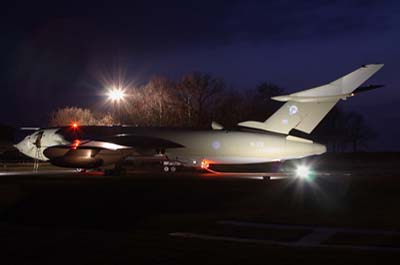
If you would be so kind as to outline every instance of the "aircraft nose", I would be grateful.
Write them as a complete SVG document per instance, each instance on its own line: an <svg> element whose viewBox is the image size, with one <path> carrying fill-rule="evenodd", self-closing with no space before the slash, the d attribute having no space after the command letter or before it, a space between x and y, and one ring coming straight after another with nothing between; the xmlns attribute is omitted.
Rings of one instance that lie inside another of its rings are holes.
<svg viewBox="0 0 400 265"><path fill-rule="evenodd" d="M23 152L26 148L27 143L27 139L26 138L16 144L13 145L15 148L21 152Z"/></svg>
<svg viewBox="0 0 400 265"><path fill-rule="evenodd" d="M22 143L21 145L22 142L22 141L18 143L13 145L17 150L21 151L22 147Z"/></svg>

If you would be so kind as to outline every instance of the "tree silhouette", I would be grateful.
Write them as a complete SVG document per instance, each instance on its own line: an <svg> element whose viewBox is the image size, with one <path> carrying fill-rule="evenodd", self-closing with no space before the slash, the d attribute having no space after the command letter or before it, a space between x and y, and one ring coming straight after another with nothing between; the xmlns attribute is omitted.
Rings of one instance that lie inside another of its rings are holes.
<svg viewBox="0 0 400 265"><path fill-rule="evenodd" d="M346 139L351 145L353 153L354 152L360 151L361 148L366 148L368 144L368 141L376 137L376 133L365 123L365 119L360 113L352 111L347 113L346 118L347 123L346 130Z"/></svg>
<svg viewBox="0 0 400 265"><path fill-rule="evenodd" d="M347 112L335 106L322 122L316 128L311 137L319 140L318 141L327 145L329 150L333 152L341 152L351 150L355 152L360 150L360 148L366 148L369 141L377 136L375 133L366 123L363 116L359 113L354 111L350 112Z"/></svg>
<svg viewBox="0 0 400 265"><path fill-rule="evenodd" d="M92 113L92 111L88 109L84 109L76 107L65 107L59 109L51 114L51 117L49 123L50 126L58 127L59 126L68 126L75 122L81 125L113 125L113 117L109 114L100 114L96 115Z"/></svg>
<svg viewBox="0 0 400 265"><path fill-rule="evenodd" d="M198 72L194 72L183 77L181 81L177 85L176 90L176 94L181 104L181 107L185 116L186 125L198 127L205 127L213 110L214 106L210 103L212 97L224 90L225 86L223 80L213 77L208 74Z"/></svg>

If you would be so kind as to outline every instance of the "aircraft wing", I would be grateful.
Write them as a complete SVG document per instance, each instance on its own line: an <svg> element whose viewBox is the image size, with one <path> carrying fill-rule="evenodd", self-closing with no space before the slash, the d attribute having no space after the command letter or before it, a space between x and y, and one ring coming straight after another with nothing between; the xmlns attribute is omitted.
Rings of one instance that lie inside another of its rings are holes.
<svg viewBox="0 0 400 265"><path fill-rule="evenodd" d="M119 135L121 136L100 137L94 140L74 140L69 144L52 146L45 149L43 153L46 157L50 159L51 163L55 165L67 167L86 168L92 168L99 167L110 164L115 164L129 156L144 156L153 157L162 153L166 149L183 147L182 145L163 139L151 137L132 135Z"/></svg>

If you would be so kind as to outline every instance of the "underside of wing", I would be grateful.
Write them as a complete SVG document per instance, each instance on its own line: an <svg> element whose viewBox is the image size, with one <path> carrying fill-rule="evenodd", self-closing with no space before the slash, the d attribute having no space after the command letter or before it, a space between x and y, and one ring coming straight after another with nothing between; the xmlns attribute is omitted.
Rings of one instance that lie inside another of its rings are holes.
<svg viewBox="0 0 400 265"><path fill-rule="evenodd" d="M127 136L98 137L103 139L102 141L98 140L73 140L69 145L60 145L52 146L44 150L44 155L49 159L52 164L65 167L88 168L95 168L117 163L129 156L154 156L163 153L165 149L182 147L183 146L170 141L158 138L140 136L126 135ZM107 139L109 141L103 141Z"/></svg>

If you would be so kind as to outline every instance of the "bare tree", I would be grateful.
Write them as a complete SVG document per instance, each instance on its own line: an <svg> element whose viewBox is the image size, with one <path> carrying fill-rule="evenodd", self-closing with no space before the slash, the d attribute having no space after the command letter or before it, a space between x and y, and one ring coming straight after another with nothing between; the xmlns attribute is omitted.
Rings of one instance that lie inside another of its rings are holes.
<svg viewBox="0 0 400 265"><path fill-rule="evenodd" d="M353 152L356 152L360 150L360 148L367 147L368 141L376 137L376 133L369 127L367 125L363 116L360 113L352 111L354 112L348 112L346 116L347 125L346 128L346 139L351 145Z"/></svg>
<svg viewBox="0 0 400 265"><path fill-rule="evenodd" d="M75 122L81 125L113 125L113 117L109 114L99 114L95 115L88 109L84 109L76 107L64 107L66 108L61 108L51 114L51 117L49 123L50 126L67 126Z"/></svg>
<svg viewBox="0 0 400 265"><path fill-rule="evenodd" d="M369 141L375 137L376 135L372 129L366 124L362 114L355 112L347 112L335 106L316 129L312 134L314 138L319 139L320 142L327 144L330 150L334 152L343 152L349 150L349 149L355 152L360 150L360 148L366 147Z"/></svg>
<svg viewBox="0 0 400 265"><path fill-rule="evenodd" d="M145 106L148 117L147 117L150 124L154 125L163 126L170 126L176 124L176 112L177 114L176 106L177 102L176 97L173 93L174 86L174 82L165 77L157 76L151 79L143 88L142 94L143 96L143 102L145 102Z"/></svg>
<svg viewBox="0 0 400 265"><path fill-rule="evenodd" d="M252 91L238 91L231 88L220 93L216 99L216 107L213 119L218 122L222 124L226 127L233 127L237 125L241 121L248 120L251 115L249 114L253 112L252 100L253 98Z"/></svg>
<svg viewBox="0 0 400 265"><path fill-rule="evenodd" d="M271 97L272 97L284 94L284 89L272 83L266 81L259 84L256 89L252 94L253 98L251 99L252 101L253 111L249 114L253 117L250 119L255 120L264 121L278 109L282 104L279 102L272 100Z"/></svg>
<svg viewBox="0 0 400 265"><path fill-rule="evenodd" d="M343 125L345 121L344 112L336 106L327 114L327 115L312 133L312 138L318 139L321 142L327 145L329 150L336 152L341 151L345 149L345 137Z"/></svg>
<svg viewBox="0 0 400 265"><path fill-rule="evenodd" d="M261 82L256 88L259 95L263 96L263 99L266 100L271 100L271 96L272 97L284 94L284 89L273 83L268 82L264 81L265 82Z"/></svg>
<svg viewBox="0 0 400 265"><path fill-rule="evenodd" d="M129 94L129 98L125 104L124 115L124 123L141 126L175 126L178 120L176 113L178 113L177 106L177 97L174 93L174 82L166 77L157 76L150 79L148 83L139 87L130 89L127 93Z"/></svg>
<svg viewBox="0 0 400 265"><path fill-rule="evenodd" d="M225 87L223 80L210 76L212 75L196 72L184 76L180 82L178 83L176 91L185 115L186 125L197 126L204 126L206 122L209 122L209 116L214 106L210 104L211 98L222 91Z"/></svg>
<svg viewBox="0 0 400 265"><path fill-rule="evenodd" d="M139 126L148 126L147 103L145 99L144 87L134 87L136 88L131 88L126 92L129 96L127 101L124 105L120 119L121 123L134 125Z"/></svg>

